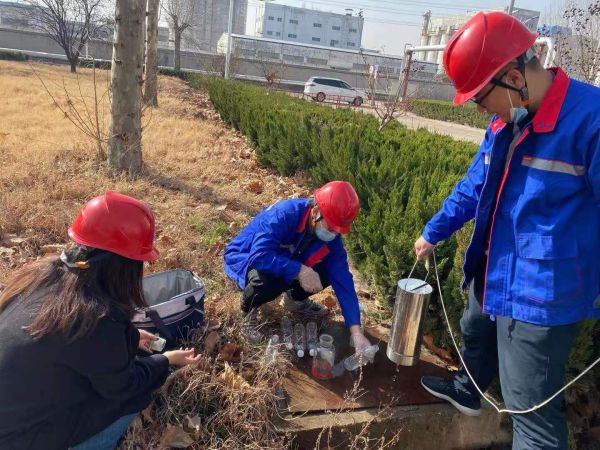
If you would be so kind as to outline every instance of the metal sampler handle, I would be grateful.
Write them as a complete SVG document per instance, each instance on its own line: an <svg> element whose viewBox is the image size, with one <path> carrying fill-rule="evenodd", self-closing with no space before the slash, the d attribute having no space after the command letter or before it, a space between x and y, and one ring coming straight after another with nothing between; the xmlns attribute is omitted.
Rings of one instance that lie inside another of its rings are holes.
<svg viewBox="0 0 600 450"><path fill-rule="evenodd" d="M424 279L424 283L411 289L411 292L413 292L429 284L426 281L429 275L429 271L430 267L429 263L429 259L428 257L425 261L426 275ZM409 280L410 279L419 261L417 258L408 276Z"/></svg>

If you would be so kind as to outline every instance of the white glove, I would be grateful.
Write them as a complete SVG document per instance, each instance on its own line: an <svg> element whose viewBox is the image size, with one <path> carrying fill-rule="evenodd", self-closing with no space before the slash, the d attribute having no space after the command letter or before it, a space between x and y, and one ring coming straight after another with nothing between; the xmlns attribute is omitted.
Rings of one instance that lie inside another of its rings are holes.
<svg viewBox="0 0 600 450"><path fill-rule="evenodd" d="M306 266L302 265L298 275L298 280L301 286L305 291L313 294L322 291L323 289L320 278L317 272L310 268Z"/></svg>
<svg viewBox="0 0 600 450"><path fill-rule="evenodd" d="M352 344L355 349L355 353L362 353L367 348L371 345L368 339L364 335L361 331L355 331L351 333L351 338Z"/></svg>

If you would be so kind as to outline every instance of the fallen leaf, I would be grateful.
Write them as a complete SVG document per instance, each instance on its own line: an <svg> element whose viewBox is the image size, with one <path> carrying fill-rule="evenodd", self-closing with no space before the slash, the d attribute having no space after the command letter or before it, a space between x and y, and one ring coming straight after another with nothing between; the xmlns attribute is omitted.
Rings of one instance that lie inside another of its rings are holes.
<svg viewBox="0 0 600 450"><path fill-rule="evenodd" d="M451 353L446 350L435 345L433 341L433 337L430 333L423 336L423 341L425 345L429 350L432 353L446 361L455 364L456 362L454 358Z"/></svg>
<svg viewBox="0 0 600 450"><path fill-rule="evenodd" d="M207 332L215 331L221 328L221 324L218 320L214 319L209 319L205 325L205 328ZM211 298L211 300L216 300L217 298L216 296L215 298Z"/></svg>
<svg viewBox="0 0 600 450"><path fill-rule="evenodd" d="M264 184L260 181L254 181L247 186L247 189L251 192L258 194L262 193L264 189Z"/></svg>
<svg viewBox="0 0 600 450"><path fill-rule="evenodd" d="M369 299L370 299L373 297L373 293L364 289L358 289L357 291L357 295L364 298Z"/></svg>
<svg viewBox="0 0 600 450"><path fill-rule="evenodd" d="M215 210L219 211L223 211L229 206L226 204L221 205L217 206L216 205Z"/></svg>
<svg viewBox="0 0 600 450"><path fill-rule="evenodd" d="M141 415L145 421L151 424L155 424L155 421L153 413L153 404L150 405L141 412Z"/></svg>
<svg viewBox="0 0 600 450"><path fill-rule="evenodd" d="M211 331L206 337L204 341L205 351L209 353L211 353L218 349L218 347L221 342L222 337L221 337L220 333L219 333L215 331Z"/></svg>
<svg viewBox="0 0 600 450"><path fill-rule="evenodd" d="M223 243L217 243L209 248L208 253L210 255L214 256L218 256L221 251L225 248L225 244Z"/></svg>
<svg viewBox="0 0 600 450"><path fill-rule="evenodd" d="M202 421L201 417L197 415L193 417L186 415L184 421L183 427L185 431L191 434L194 438L194 440L198 440L201 436L202 428Z"/></svg>
<svg viewBox="0 0 600 450"><path fill-rule="evenodd" d="M250 381L252 381L254 378L256 374L256 370L252 368L247 368L242 371L242 376L245 380Z"/></svg>
<svg viewBox="0 0 600 450"><path fill-rule="evenodd" d="M168 425L163 432L163 436L160 442L159 447L161 449L167 449L171 447L178 448L186 448L190 446L194 443L193 437L188 433L180 426Z"/></svg>
<svg viewBox="0 0 600 450"><path fill-rule="evenodd" d="M66 247L66 246L59 244L49 244L41 247L41 250L44 255L48 255L58 253L63 251Z"/></svg>
<svg viewBox="0 0 600 450"><path fill-rule="evenodd" d="M228 343L223 346L219 352L224 361L229 362L241 362L241 349L236 344Z"/></svg>
<svg viewBox="0 0 600 450"><path fill-rule="evenodd" d="M249 389L250 386L243 377L236 373L227 362L225 364L224 370L219 377L222 382L228 387L232 389L237 390Z"/></svg>
<svg viewBox="0 0 600 450"><path fill-rule="evenodd" d="M328 295L322 302L324 306L325 306L330 309L331 309L335 308L338 304L337 300L332 296L330 295Z"/></svg>
<svg viewBox="0 0 600 450"><path fill-rule="evenodd" d="M12 248L4 247L0 247L0 256L9 256L14 254L15 252L16 251Z"/></svg>
<svg viewBox="0 0 600 450"><path fill-rule="evenodd" d="M174 240L168 236L166 235L161 235L157 240L157 241L161 246L168 247L172 246L174 244Z"/></svg>

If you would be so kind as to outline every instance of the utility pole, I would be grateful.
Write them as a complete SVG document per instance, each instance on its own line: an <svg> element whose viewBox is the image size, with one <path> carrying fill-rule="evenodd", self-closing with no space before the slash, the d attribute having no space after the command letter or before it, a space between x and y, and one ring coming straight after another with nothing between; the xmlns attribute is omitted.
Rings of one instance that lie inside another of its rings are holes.
<svg viewBox="0 0 600 450"><path fill-rule="evenodd" d="M229 5L228 29L227 48L226 52L225 71L225 79L230 79L230 68L231 52L232 38L233 16L234 0L230 0Z"/></svg>
<svg viewBox="0 0 600 450"><path fill-rule="evenodd" d="M508 14L511 15L512 15L514 8L515 0L511 0L510 5L508 10Z"/></svg>

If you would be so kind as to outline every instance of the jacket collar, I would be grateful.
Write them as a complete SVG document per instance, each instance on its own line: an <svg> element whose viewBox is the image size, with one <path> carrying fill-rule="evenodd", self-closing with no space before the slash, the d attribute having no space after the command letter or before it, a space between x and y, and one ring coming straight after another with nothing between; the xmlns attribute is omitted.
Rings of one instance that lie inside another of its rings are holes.
<svg viewBox="0 0 600 450"><path fill-rule="evenodd" d="M304 232L307 228L309 217L310 219L310 214L312 210L312 206L313 205L309 204L306 209L299 223L296 232L300 233Z"/></svg>
<svg viewBox="0 0 600 450"><path fill-rule="evenodd" d="M537 133L548 133L554 131L570 82L570 80L564 71L560 68L552 68L551 71L555 74L554 79L549 89L543 99L538 110L533 118L533 131Z"/></svg>

